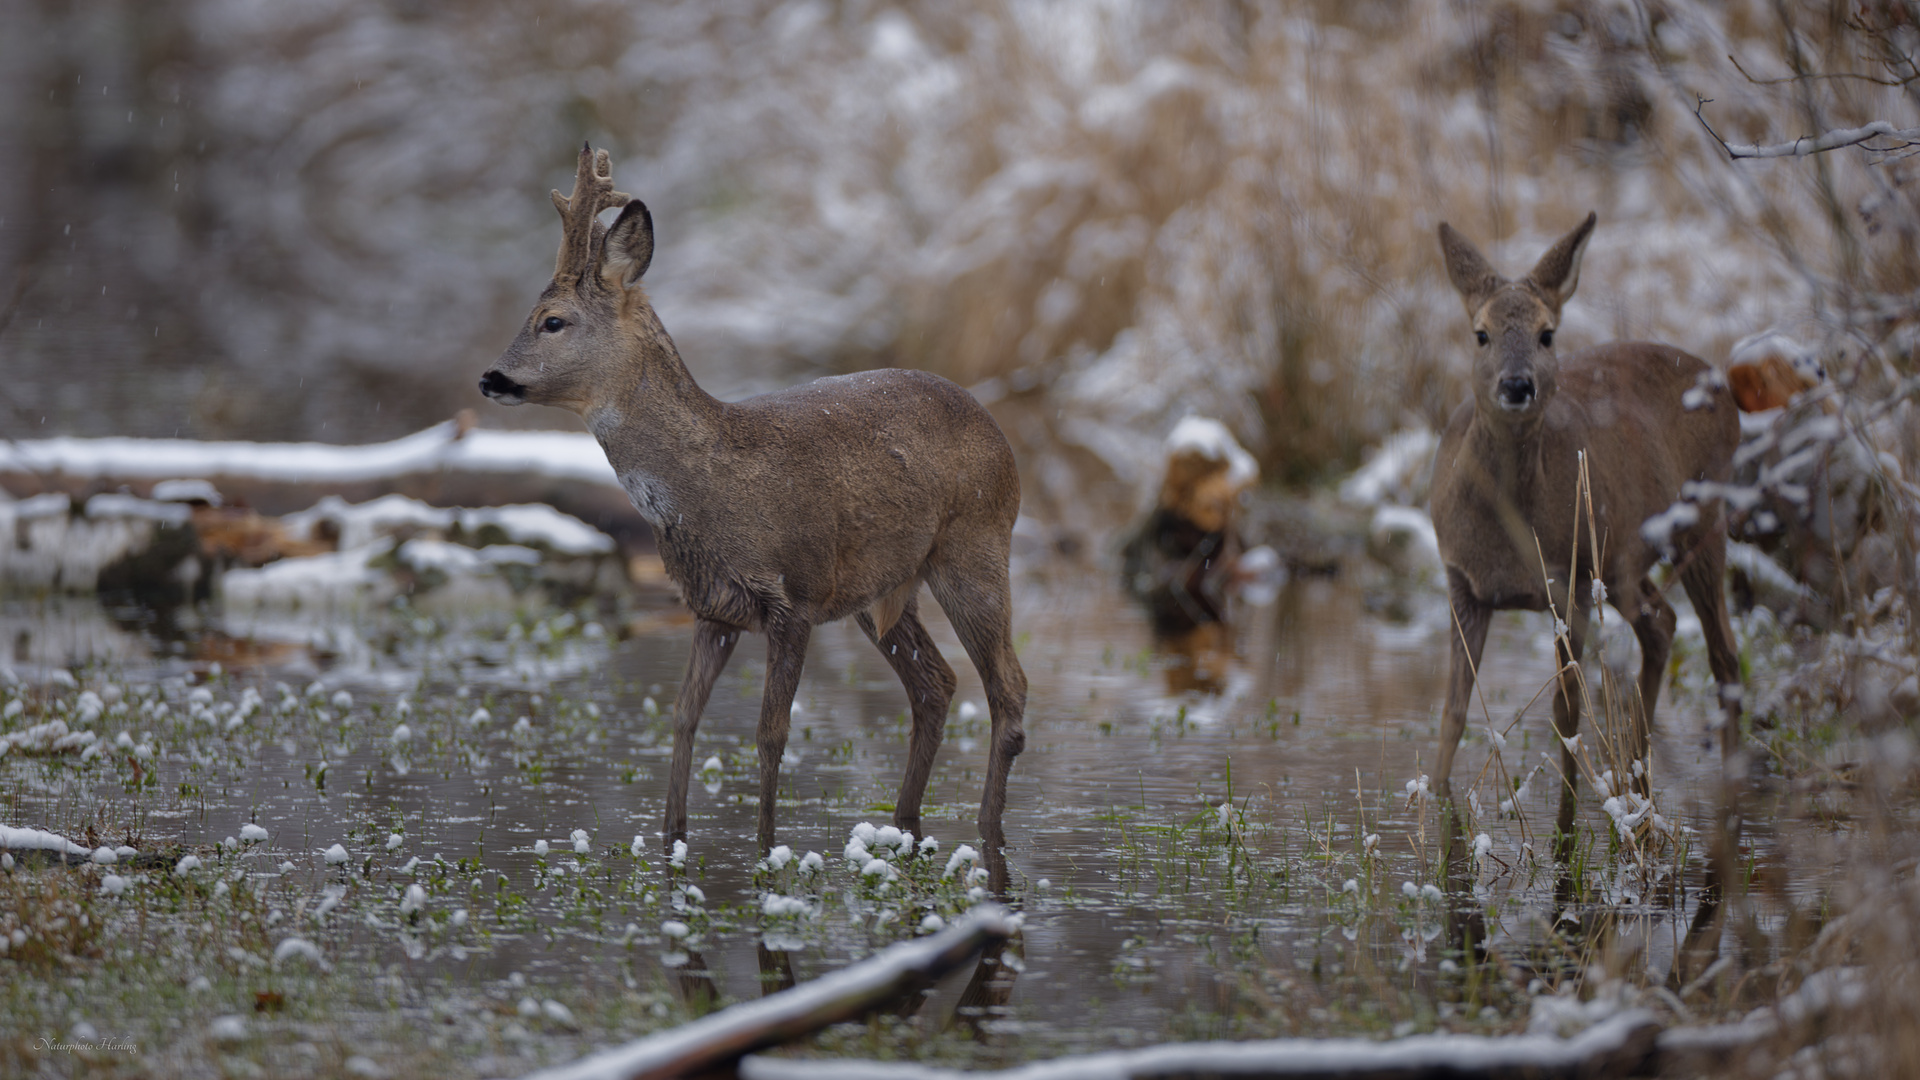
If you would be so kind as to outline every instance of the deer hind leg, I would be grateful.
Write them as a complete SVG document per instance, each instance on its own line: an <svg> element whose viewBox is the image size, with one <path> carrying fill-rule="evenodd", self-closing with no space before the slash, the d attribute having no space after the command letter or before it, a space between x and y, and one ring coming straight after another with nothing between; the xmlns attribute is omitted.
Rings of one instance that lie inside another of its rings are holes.
<svg viewBox="0 0 1920 1080"><path fill-rule="evenodd" d="M1474 597L1464 578L1455 572L1448 571L1451 610L1458 624L1451 628L1450 668L1435 767L1436 791L1443 798L1451 798L1450 776L1453 760L1467 723L1475 681L1490 623L1491 609Z"/></svg>
<svg viewBox="0 0 1920 1080"><path fill-rule="evenodd" d="M956 676L928 634L917 613L917 598L910 593L891 627L880 633L873 618L864 612L855 618L859 627L877 647L903 683L909 699L912 718L907 763L894 814L894 826L921 836L920 810L925 790L943 737L947 709L956 689Z"/></svg>
<svg viewBox="0 0 1920 1080"><path fill-rule="evenodd" d="M1718 699L1723 711L1721 726L1721 746L1723 757L1731 757L1739 747L1743 691L1737 650L1724 598L1725 537L1717 533L1702 541L1693 558L1681 571L1682 584L1702 626L1711 671L1718 688Z"/></svg>
<svg viewBox="0 0 1920 1080"><path fill-rule="evenodd" d="M775 815L779 770L788 740L792 706L811 633L811 625L803 621L770 621L767 626L768 660L761 713L757 731L757 744L760 769L760 796L758 814L758 840L763 853L774 847Z"/></svg>
<svg viewBox="0 0 1920 1080"><path fill-rule="evenodd" d="M1002 819L1006 798L1006 784L1013 758L1025 748L1023 721L1028 683L1014 650L1006 541L1003 536L998 544L983 544L962 556L936 554L926 580L982 678L987 695L992 726L986 781L978 824L986 848L992 887L997 890L1005 887Z"/></svg>
<svg viewBox="0 0 1920 1080"><path fill-rule="evenodd" d="M687 799L696 729L713 685L724 668L741 634L738 628L701 618L696 624L693 646L675 705L675 733L665 820L666 848L670 853L674 841L686 839Z"/></svg>
<svg viewBox="0 0 1920 1080"><path fill-rule="evenodd" d="M1724 715L1720 722L1723 765L1718 819L1708 854L1708 867L1696 914L1675 964L1675 972L1696 970L1713 961L1724 920L1725 884L1737 880L1739 840L1743 825L1742 794L1738 783L1742 694L1738 655L1723 597L1725 536L1717 530L1701 541L1692 561L1682 568L1681 577L1688 596L1702 624L1710 667L1718 687Z"/></svg>
<svg viewBox="0 0 1920 1080"><path fill-rule="evenodd" d="M1651 581L1643 578L1637 585L1637 601L1622 610L1635 634L1642 652L1642 665L1637 706L1629 712L1630 731L1626 750L1630 772L1634 762L1644 762L1643 769L1632 777L1633 790L1646 795L1650 776L1648 757L1653 719L1670 655L1677 620L1674 611Z"/></svg>

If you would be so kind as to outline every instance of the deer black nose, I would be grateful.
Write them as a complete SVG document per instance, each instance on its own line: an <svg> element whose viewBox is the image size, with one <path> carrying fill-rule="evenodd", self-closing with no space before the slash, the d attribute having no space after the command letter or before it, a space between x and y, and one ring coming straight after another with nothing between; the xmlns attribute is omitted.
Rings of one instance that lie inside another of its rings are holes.
<svg viewBox="0 0 1920 1080"><path fill-rule="evenodd" d="M1497 395L1499 402L1504 408L1515 410L1525 409L1533 400L1535 395L1534 381L1529 378L1517 376L1510 376L1500 380Z"/></svg>
<svg viewBox="0 0 1920 1080"><path fill-rule="evenodd" d="M490 398L499 397L524 397L525 387L497 371L489 371L479 380L479 389L482 394Z"/></svg>

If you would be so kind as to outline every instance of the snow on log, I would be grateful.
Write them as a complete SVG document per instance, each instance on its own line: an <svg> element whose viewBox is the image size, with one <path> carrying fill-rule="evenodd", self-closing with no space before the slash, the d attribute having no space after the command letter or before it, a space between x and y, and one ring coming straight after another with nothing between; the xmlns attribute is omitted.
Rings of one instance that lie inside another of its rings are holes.
<svg viewBox="0 0 1920 1080"><path fill-rule="evenodd" d="M19 828L0 825L0 850L11 851L49 851L63 855L90 856L90 850L56 833L32 828Z"/></svg>
<svg viewBox="0 0 1920 1080"><path fill-rule="evenodd" d="M944 930L925 938L895 944L873 957L797 987L737 1005L679 1027L599 1052L571 1063L531 1074L526 1080L634 1080L701 1075L739 1059L742 1055L806 1035L835 1023L851 1020L907 996L967 963L987 945L1008 939L1016 930L1016 919L998 905L982 905Z"/></svg>
<svg viewBox="0 0 1920 1080"><path fill-rule="evenodd" d="M1592 1078L1638 1075L1653 1054L1660 1024L1648 1011L1628 1010L1567 1039L1535 1034L1507 1037L1431 1034L1386 1041L1355 1039L1303 1039L1173 1044L1138 1050L1062 1058L995 1072L973 1072L892 1062L801 1060L749 1057L740 1062L742 1080L881 1080L1127 1080L1203 1076L1253 1080L1257 1078L1332 1078L1382 1080L1401 1078Z"/></svg>
<svg viewBox="0 0 1920 1080"><path fill-rule="evenodd" d="M459 421L449 421L387 443L352 446L312 443L203 442L194 440L126 438L15 440L0 443L0 473L54 474L99 479L155 480L242 477L281 482L343 484L413 473L447 470L493 473L526 473L619 486L600 446L590 434L547 431L463 430Z"/></svg>

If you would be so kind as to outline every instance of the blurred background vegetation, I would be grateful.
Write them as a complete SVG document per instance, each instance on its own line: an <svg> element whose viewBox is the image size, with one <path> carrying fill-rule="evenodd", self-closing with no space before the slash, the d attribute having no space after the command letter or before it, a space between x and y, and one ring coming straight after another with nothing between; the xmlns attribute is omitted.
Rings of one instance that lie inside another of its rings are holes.
<svg viewBox="0 0 1920 1080"><path fill-rule="evenodd" d="M696 375L720 396L739 396L827 373L894 364L940 371L993 400L1028 462L1034 509L1101 495L1126 505L1154 479L1161 435L1190 411L1223 419L1283 484L1324 482L1397 428L1439 425L1463 395L1467 328L1438 261L1434 226L1449 219L1512 273L1592 207L1602 220L1561 339L1570 347L1618 336L1665 339L1719 363L1737 338L1775 326L1817 343L1834 370L1891 382L1912 369L1920 276L1920 164L1898 150L1731 162L1694 111L1730 142L1773 142L1877 119L1914 123L1916 6L1909 0L1574 0L1076 3L699 0L518 2L170 0L0 0L0 341L6 437L115 434L356 442L393 437L481 403L472 388L547 279L558 230L545 190L565 186L581 139L611 148L621 186L649 201L662 245L647 284ZM484 424L572 426L560 411L482 409Z"/></svg>

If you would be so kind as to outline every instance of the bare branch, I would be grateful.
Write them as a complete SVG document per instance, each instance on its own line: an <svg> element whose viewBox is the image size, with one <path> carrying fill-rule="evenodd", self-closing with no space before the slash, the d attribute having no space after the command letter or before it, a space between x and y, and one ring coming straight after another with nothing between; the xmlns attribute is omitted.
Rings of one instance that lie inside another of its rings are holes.
<svg viewBox="0 0 1920 1080"><path fill-rule="evenodd" d="M1903 87L1920 78L1920 74L1898 79L1887 79L1863 74L1847 72L1827 73L1802 73L1772 78L1760 78L1749 73L1733 55L1729 54L1728 59L1739 72L1751 83L1758 85L1773 85L1819 79L1851 79L1887 87Z"/></svg>

